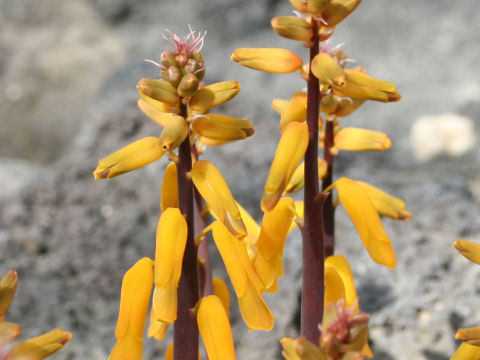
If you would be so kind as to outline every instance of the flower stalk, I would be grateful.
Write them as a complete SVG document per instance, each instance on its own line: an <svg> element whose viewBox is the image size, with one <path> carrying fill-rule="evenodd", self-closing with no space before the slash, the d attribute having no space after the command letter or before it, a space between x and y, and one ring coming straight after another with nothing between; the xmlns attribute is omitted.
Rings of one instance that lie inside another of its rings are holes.
<svg viewBox="0 0 480 360"><path fill-rule="evenodd" d="M185 217L187 222L188 232L182 267L182 273L178 288L178 306L177 319L174 324L174 359L197 360L198 356L198 329L195 315L192 311L199 299L199 282L197 260L197 250L194 240L194 203L193 199L194 191L193 184L187 175L191 170L192 166L191 147L188 135L179 147L178 157L177 172L179 209ZM181 105L181 115L187 117L187 109L185 105Z"/></svg>
<svg viewBox="0 0 480 360"><path fill-rule="evenodd" d="M320 335L318 326L322 321L324 302L324 262L325 258L322 211L325 197L319 194L318 169L318 119L320 98L319 81L310 70L307 87L308 91L307 100L307 122L309 133L309 141L305 156L304 224L302 246L303 271L302 286L301 317L301 335L310 341L317 341ZM312 21L312 27L313 35L311 40L313 44L310 50L310 63L319 51L319 42L316 22Z"/></svg>
<svg viewBox="0 0 480 360"><path fill-rule="evenodd" d="M325 242L325 256L327 257L334 254L335 237L334 228L334 208L331 193L325 200L323 211L324 240ZM322 190L324 190L332 184L333 164L334 157L333 156L331 150L334 145L334 120L327 118L325 122L324 149L324 159L327 166L326 176L322 180Z"/></svg>

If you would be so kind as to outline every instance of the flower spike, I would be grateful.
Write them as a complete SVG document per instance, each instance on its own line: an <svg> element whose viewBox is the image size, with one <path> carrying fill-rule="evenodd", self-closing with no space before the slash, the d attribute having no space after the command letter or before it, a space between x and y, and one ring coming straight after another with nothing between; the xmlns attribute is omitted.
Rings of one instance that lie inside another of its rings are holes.
<svg viewBox="0 0 480 360"><path fill-rule="evenodd" d="M287 73L294 72L302 68L302 59L294 53L288 50L280 48L240 48L235 50L231 57L231 59L239 64L239 65L262 71L274 73Z"/></svg>

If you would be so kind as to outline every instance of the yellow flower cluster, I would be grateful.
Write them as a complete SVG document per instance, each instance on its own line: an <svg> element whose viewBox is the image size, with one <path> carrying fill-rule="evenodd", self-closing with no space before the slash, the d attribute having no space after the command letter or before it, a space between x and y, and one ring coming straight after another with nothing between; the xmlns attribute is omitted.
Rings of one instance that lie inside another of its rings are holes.
<svg viewBox="0 0 480 360"><path fill-rule="evenodd" d="M18 280L16 272L10 269L5 276L0 281L0 358L7 360L40 360L48 357L65 346L72 336L70 333L58 328L37 337L26 340L15 345L12 345L20 335L22 330L20 325L5 321L5 315L13 300L16 291Z"/></svg>

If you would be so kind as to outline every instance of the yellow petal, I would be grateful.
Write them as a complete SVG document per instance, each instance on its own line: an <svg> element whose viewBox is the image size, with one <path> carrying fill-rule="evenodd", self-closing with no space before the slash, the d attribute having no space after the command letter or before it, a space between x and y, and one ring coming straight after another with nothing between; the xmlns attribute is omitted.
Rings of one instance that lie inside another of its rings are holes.
<svg viewBox="0 0 480 360"><path fill-rule="evenodd" d="M295 204L295 217L292 221L290 225L289 232L291 231L298 225L297 222L302 220L304 216L304 202L302 201L295 201L294 206Z"/></svg>
<svg viewBox="0 0 480 360"><path fill-rule="evenodd" d="M111 352L108 360L142 360L143 350L143 344L142 340L134 336L129 332L124 338L118 339Z"/></svg>
<svg viewBox="0 0 480 360"><path fill-rule="evenodd" d="M274 317L264 300L259 290L250 282L249 283L247 289L242 297L238 297L238 301L241 314L244 321L250 329L270 331L273 327L274 323Z"/></svg>
<svg viewBox="0 0 480 360"><path fill-rule="evenodd" d="M300 190L304 187L304 163L301 163L296 169L293 174L290 180L285 189L284 194L288 194L296 192ZM320 179L324 178L328 169L328 165L324 159L318 157L318 178Z"/></svg>
<svg viewBox="0 0 480 360"><path fill-rule="evenodd" d="M212 225L212 232L215 243L224 263L235 291L237 297L241 297L246 291L249 282L252 282L257 288L261 289L263 288L263 284L255 272L249 260L246 249L245 244L232 235L224 225L220 221L215 221Z"/></svg>
<svg viewBox="0 0 480 360"><path fill-rule="evenodd" d="M174 208L178 207L178 193L177 172L177 168L175 163L171 162L166 168L164 174L162 185L161 194L161 210L162 212L171 207Z"/></svg>
<svg viewBox="0 0 480 360"><path fill-rule="evenodd" d="M293 7L294 6L298 11L303 12L307 12L307 0L289 0Z"/></svg>
<svg viewBox="0 0 480 360"><path fill-rule="evenodd" d="M455 353L454 354L450 359L451 360L475 360L480 358L480 346L476 346L465 343L462 343Z"/></svg>
<svg viewBox="0 0 480 360"><path fill-rule="evenodd" d="M304 19L296 16L280 16L272 19L271 22L272 27L277 34L283 37L294 40L303 41L309 43L313 35L312 25Z"/></svg>
<svg viewBox="0 0 480 360"><path fill-rule="evenodd" d="M237 95L240 90L240 83L237 81L226 81L209 85L202 88L190 99L189 106L190 110L198 112L205 112L212 108L220 105L228 101Z"/></svg>
<svg viewBox="0 0 480 360"><path fill-rule="evenodd" d="M382 151L391 148L391 142L387 135L381 132L358 128L343 128L335 134L334 143L335 148L342 150L355 151Z"/></svg>
<svg viewBox="0 0 480 360"><path fill-rule="evenodd" d="M247 233L238 208L231 192L223 177L216 167L210 162L202 160L193 164L190 174L196 187L206 202L213 216L222 222L234 235L244 237Z"/></svg>
<svg viewBox="0 0 480 360"><path fill-rule="evenodd" d="M162 113L179 113L179 104L173 105L164 103L160 101L154 99L148 96L140 90L138 92L141 99L137 103L142 111L148 116L150 116L148 112L152 109ZM141 104L143 106L140 106L140 102Z"/></svg>
<svg viewBox="0 0 480 360"><path fill-rule="evenodd" d="M155 137L144 137L109 155L99 161L98 165L93 174L96 179L112 178L119 175L145 166L162 157L165 152L165 149L163 149L159 138Z"/></svg>
<svg viewBox="0 0 480 360"><path fill-rule="evenodd" d="M165 104L165 109L162 111L157 108L150 105L144 100L141 99L136 102L141 111L152 120L165 127L171 121L173 117L178 116L167 111L167 107Z"/></svg>
<svg viewBox="0 0 480 360"><path fill-rule="evenodd" d="M345 299L346 295L345 292L345 288L341 277L338 272L334 267L330 266L325 266L325 288L324 303L324 307L333 302L337 303L336 302L341 299Z"/></svg>
<svg viewBox="0 0 480 360"><path fill-rule="evenodd" d="M162 147L165 151L169 151L176 148L184 141L188 134L188 126L187 122L185 118L181 116L176 115L171 117L163 130L160 135L159 140Z"/></svg>
<svg viewBox="0 0 480 360"><path fill-rule="evenodd" d="M464 342L470 345L480 346L480 326L477 327L463 328L458 329L456 333L455 338Z"/></svg>
<svg viewBox="0 0 480 360"><path fill-rule="evenodd" d="M274 99L271 104L272 107L276 112L280 114L288 107L289 103L289 101L288 100L278 99Z"/></svg>
<svg viewBox="0 0 480 360"><path fill-rule="evenodd" d="M197 320L200 333L209 359L212 360L231 360L236 359L233 340L233 337L229 320L222 303L219 298L214 295L210 295L201 299L197 315Z"/></svg>
<svg viewBox="0 0 480 360"><path fill-rule="evenodd" d="M66 343L72 338L71 334L61 329L57 328L47 333L25 341L13 347L7 355L5 359L8 360L20 359L39 360L43 359L63 348Z"/></svg>
<svg viewBox="0 0 480 360"><path fill-rule="evenodd" d="M346 79L347 75L343 69L333 57L327 53L321 53L316 55L311 64L311 70L315 76L319 79L320 83L331 85L336 85L340 87L344 86L346 83Z"/></svg>
<svg viewBox="0 0 480 360"><path fill-rule="evenodd" d="M329 27L333 27L342 21L357 7L361 0L331 0L330 5L322 12L322 16L324 20L328 25Z"/></svg>
<svg viewBox="0 0 480 360"><path fill-rule="evenodd" d="M395 254L389 238L384 229L380 219L371 199L364 187L353 180L342 177L335 182L335 186L338 191L340 201L344 207L357 230L360 237L370 256L375 262L393 269L396 264Z"/></svg>
<svg viewBox="0 0 480 360"><path fill-rule="evenodd" d="M475 263L480 265L480 244L472 242L467 240L462 239L459 239L454 243L454 247L464 256L471 261Z"/></svg>
<svg viewBox="0 0 480 360"><path fill-rule="evenodd" d="M153 306L151 309L150 316L150 320L147 332L147 336L155 338L157 340L163 340L165 336L168 329L169 323L163 321L159 319L157 315L156 315Z"/></svg>
<svg viewBox="0 0 480 360"><path fill-rule="evenodd" d="M364 187L371 199L377 211L380 215L389 217L393 219L400 220L409 220L412 214L407 210L404 202L402 199L394 197L371 185L360 181L356 182Z"/></svg>
<svg viewBox="0 0 480 360"><path fill-rule="evenodd" d="M345 74L346 72L348 78L348 82L355 83L355 84L372 88L388 93L396 93L397 91L394 83L377 79L368 75L362 71L351 69L345 69Z"/></svg>
<svg viewBox="0 0 480 360"><path fill-rule="evenodd" d="M11 304L13 300L16 291L18 280L17 273L13 270L9 270L5 276L0 280L0 322L4 321L5 315Z"/></svg>
<svg viewBox="0 0 480 360"><path fill-rule="evenodd" d="M307 8L308 12L315 15L320 14L328 7L331 1L332 0L308 0L307 3Z"/></svg>
<svg viewBox="0 0 480 360"><path fill-rule="evenodd" d="M171 105L176 105L180 102L180 98L177 93L177 89L168 82L163 80L143 78L137 83L137 89L147 96L152 98L155 100Z"/></svg>
<svg viewBox="0 0 480 360"><path fill-rule="evenodd" d="M280 48L240 48L235 50L231 57L232 60L243 66L262 71L274 73L289 73L301 69L302 65L302 59L294 53L288 50Z"/></svg>
<svg viewBox="0 0 480 360"><path fill-rule="evenodd" d="M282 111L281 116L280 126L283 132L288 123L293 121L302 122L306 121L306 117L307 115L306 111L307 101L307 95L303 92L297 92L293 96L288 103L287 107Z"/></svg>
<svg viewBox="0 0 480 360"><path fill-rule="evenodd" d="M218 114L207 114L202 116L196 116L192 123L192 127L200 136L216 140L220 140L224 142L244 139L254 134L254 129L250 122L246 119L241 119Z"/></svg>
<svg viewBox="0 0 480 360"><path fill-rule="evenodd" d="M0 321L0 348L4 347L3 346L11 343L14 342L21 333L21 326L17 324L13 323L7 322L3 321Z"/></svg>
<svg viewBox="0 0 480 360"><path fill-rule="evenodd" d="M148 308L153 281L153 263L151 259L144 257L131 267L125 274L123 278L122 284L119 315L115 332L116 338L120 340L129 334L141 342Z"/></svg>
<svg viewBox="0 0 480 360"><path fill-rule="evenodd" d="M230 305L230 294L227 286L223 280L219 278L215 277L212 279L213 285L213 289L214 295L216 295L221 301L223 305L227 315L228 317L230 313L229 309Z"/></svg>
<svg viewBox="0 0 480 360"><path fill-rule="evenodd" d="M281 195L284 191L294 172L304 155L308 144L308 127L306 123L293 122L287 125L280 139L270 170L265 186L261 204L263 211L268 211L273 209L279 200Z"/></svg>
<svg viewBox="0 0 480 360"><path fill-rule="evenodd" d="M326 267L335 269L336 273L340 276L343 286L345 297L344 295L345 303L346 307L355 307L358 311L358 306L357 295L354 282L353 273L347 260L345 256L341 255L328 256L325 262ZM327 287L328 289L328 284L326 280Z"/></svg>

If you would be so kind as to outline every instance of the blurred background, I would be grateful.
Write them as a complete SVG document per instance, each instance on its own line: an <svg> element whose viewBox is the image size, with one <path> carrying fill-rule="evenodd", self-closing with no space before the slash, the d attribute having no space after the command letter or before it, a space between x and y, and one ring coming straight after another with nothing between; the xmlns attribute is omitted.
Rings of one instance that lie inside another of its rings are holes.
<svg viewBox="0 0 480 360"><path fill-rule="evenodd" d="M106 359L113 344L121 280L125 271L140 257L153 256L155 228L159 213L160 186L166 159L110 181L94 181L91 174L99 159L140 137L159 134L160 128L136 109L136 84L140 77L157 77L158 69L143 59L155 60L170 46L163 36L166 28L180 35L187 34L189 23L195 30L208 32L203 52L207 67L206 83L235 79L242 82L241 94L221 109L224 113L249 119L257 126L254 138L207 151L205 156L221 169L236 198L260 220L259 200L279 135L278 117L270 106L272 98L287 98L306 85L295 75L273 75L242 68L230 61L230 55L237 47L286 47L307 56L301 45L275 35L269 24L272 16L292 14L288 0L212 0L208 1L168 0L0 0L0 276L11 267L19 272L19 289L7 319L22 325L25 338L59 326L74 333L73 341L51 359ZM393 272L370 261L343 209L337 211L338 252L347 255L354 270L362 309L371 314L371 338L376 360L411 358L431 360L448 359L458 345L452 337L458 327L480 324L480 269L456 253L451 245L459 236L480 243L480 171L478 141L480 115L479 24L480 8L475 0L402 1L366 0L339 26L330 44L344 43L343 49L373 76L395 82L404 99L395 104L367 103L344 121L344 125L370 128L387 133L394 143L391 150L381 153L340 153L335 164L336 176L347 176L369 182L405 200L414 217L406 223L383 220L397 253L398 265ZM232 302L238 359L280 359L279 338L297 335L300 267L300 237L297 232L288 239L285 260L286 275L281 279L279 293L267 298L276 317L275 329L269 333L248 332ZM169 342L145 341L146 359L160 358ZM216 268L218 276L224 276L221 265Z"/></svg>

